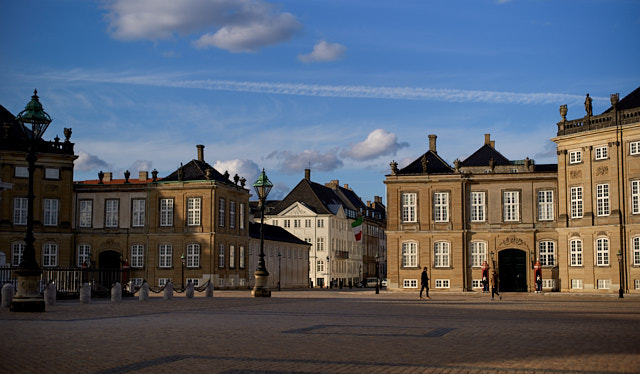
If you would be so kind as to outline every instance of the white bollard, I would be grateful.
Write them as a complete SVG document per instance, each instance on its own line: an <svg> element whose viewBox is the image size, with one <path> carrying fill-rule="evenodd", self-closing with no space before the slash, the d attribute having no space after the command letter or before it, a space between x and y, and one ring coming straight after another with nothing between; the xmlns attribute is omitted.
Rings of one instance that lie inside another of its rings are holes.
<svg viewBox="0 0 640 374"><path fill-rule="evenodd" d="M122 285L118 282L116 282L112 288L111 291L111 302L121 302L122 300Z"/></svg>
<svg viewBox="0 0 640 374"><path fill-rule="evenodd" d="M91 301L91 285L88 283L84 283L81 288L80 293L80 303L90 303Z"/></svg>
<svg viewBox="0 0 640 374"><path fill-rule="evenodd" d="M2 287L1 306L3 308L9 308L11 304L13 298L15 294L15 290L12 284L8 283L7 283Z"/></svg>
<svg viewBox="0 0 640 374"><path fill-rule="evenodd" d="M185 292L186 297L189 298L193 298L194 296L194 286L193 282L189 281L188 281Z"/></svg>
<svg viewBox="0 0 640 374"><path fill-rule="evenodd" d="M172 299L173 297L173 284L170 280L166 285L164 289L164 299L167 300Z"/></svg>
<svg viewBox="0 0 640 374"><path fill-rule="evenodd" d="M208 281L208 283L206 287L206 291L205 296L208 297L213 297L213 289L214 291L213 285L211 281Z"/></svg>
<svg viewBox="0 0 640 374"><path fill-rule="evenodd" d="M57 292L55 283L52 283L48 284L44 291L44 297L45 305L47 306L51 305L55 305L56 301L56 292Z"/></svg>
<svg viewBox="0 0 640 374"><path fill-rule="evenodd" d="M149 286L146 280L140 288L139 293L139 300L142 301L148 301L149 299Z"/></svg>

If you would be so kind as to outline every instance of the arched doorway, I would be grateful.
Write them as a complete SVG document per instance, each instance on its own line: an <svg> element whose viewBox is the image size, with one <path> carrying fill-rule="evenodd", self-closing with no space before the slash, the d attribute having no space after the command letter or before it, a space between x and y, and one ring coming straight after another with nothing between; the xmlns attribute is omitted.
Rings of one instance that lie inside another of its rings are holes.
<svg viewBox="0 0 640 374"><path fill-rule="evenodd" d="M121 271L120 272L121 265L120 260L121 256L119 252L112 250L108 250L100 253L98 259L99 257L99 282L101 286L107 289L110 289L114 283L120 281Z"/></svg>
<svg viewBox="0 0 640 374"><path fill-rule="evenodd" d="M518 249L507 249L499 252L499 269L500 291L509 292L527 292L527 271L526 252Z"/></svg>

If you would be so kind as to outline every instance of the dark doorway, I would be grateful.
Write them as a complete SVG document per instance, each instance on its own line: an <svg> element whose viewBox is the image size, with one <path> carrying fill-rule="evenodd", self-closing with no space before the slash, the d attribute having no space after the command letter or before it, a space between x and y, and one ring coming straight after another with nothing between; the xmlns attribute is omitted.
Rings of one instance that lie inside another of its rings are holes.
<svg viewBox="0 0 640 374"><path fill-rule="evenodd" d="M110 289L114 283L119 282L121 273L120 268L121 265L120 260L121 256L120 253L112 250L107 250L109 251L104 251L99 254L99 283L103 288Z"/></svg>
<svg viewBox="0 0 640 374"><path fill-rule="evenodd" d="M527 272L526 252L518 249L507 249L499 252L499 281L500 291L509 292L527 292L526 272Z"/></svg>

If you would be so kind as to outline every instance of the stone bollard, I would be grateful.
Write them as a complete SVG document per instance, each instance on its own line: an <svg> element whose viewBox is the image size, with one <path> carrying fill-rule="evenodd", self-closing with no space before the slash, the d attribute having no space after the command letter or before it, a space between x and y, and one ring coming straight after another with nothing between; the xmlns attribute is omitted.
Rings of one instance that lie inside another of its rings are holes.
<svg viewBox="0 0 640 374"><path fill-rule="evenodd" d="M44 291L44 297L45 305L47 306L51 305L55 305L56 301L56 295L57 291L55 283L51 283L46 286L46 287Z"/></svg>
<svg viewBox="0 0 640 374"><path fill-rule="evenodd" d="M12 284L8 283L6 283L2 288L1 303L1 307L4 308L9 308L11 304L13 298L15 294L15 290Z"/></svg>
<svg viewBox="0 0 640 374"><path fill-rule="evenodd" d="M211 281L208 281L208 283L206 287L206 291L205 296L208 297L213 297L213 289L214 291L213 285Z"/></svg>
<svg viewBox="0 0 640 374"><path fill-rule="evenodd" d="M173 297L173 284L170 280L166 285L164 289L164 299L167 300L172 299Z"/></svg>
<svg viewBox="0 0 640 374"><path fill-rule="evenodd" d="M193 282L189 281L188 281L185 292L186 297L189 298L193 298L194 296L194 286Z"/></svg>
<svg viewBox="0 0 640 374"><path fill-rule="evenodd" d="M121 302L122 300L122 285L118 282L116 282L112 288L111 291L111 302Z"/></svg>
<svg viewBox="0 0 640 374"><path fill-rule="evenodd" d="M147 282L145 281L140 288L139 293L139 300L142 301L148 301L149 299L149 286Z"/></svg>
<svg viewBox="0 0 640 374"><path fill-rule="evenodd" d="M91 301L91 285L88 283L84 283L81 288L80 293L80 303L90 303Z"/></svg>

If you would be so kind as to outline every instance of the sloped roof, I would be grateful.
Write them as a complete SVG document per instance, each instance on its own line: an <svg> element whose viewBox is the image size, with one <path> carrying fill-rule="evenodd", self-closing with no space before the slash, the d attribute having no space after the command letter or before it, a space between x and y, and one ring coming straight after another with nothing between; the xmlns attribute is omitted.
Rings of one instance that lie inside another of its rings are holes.
<svg viewBox="0 0 640 374"><path fill-rule="evenodd" d="M512 163L510 161L489 144L485 144L471 155L461 162L460 166L464 167L485 166L489 166L490 160L493 159L496 166L506 165L510 165Z"/></svg>
<svg viewBox="0 0 640 374"><path fill-rule="evenodd" d="M405 167L399 170L396 174L423 174L423 158L426 158L427 164L427 174L445 174L454 173L454 169L449 165L433 151L430 150Z"/></svg>
<svg viewBox="0 0 640 374"><path fill-rule="evenodd" d="M278 214L298 201L303 202L306 206L317 214L333 214L331 206L344 204L339 197L332 189L306 179L302 179L286 197L282 200L276 206L269 214Z"/></svg>
<svg viewBox="0 0 640 374"><path fill-rule="evenodd" d="M297 244L312 245L304 241L290 233L282 227L271 225L266 224L263 226L264 236L264 240L284 242ZM251 222L249 224L249 233L250 237L256 239L260 239L260 224Z"/></svg>
<svg viewBox="0 0 640 374"><path fill-rule="evenodd" d="M617 110L625 110L640 107L640 86L619 101L617 105ZM610 107L602 114L612 111L614 107Z"/></svg>
<svg viewBox="0 0 640 374"><path fill-rule="evenodd" d="M232 182L207 163L203 161L193 159L193 160L179 168L166 177L162 178L162 182L173 181L184 181L207 180L206 171L208 169L212 169L211 180L232 184ZM182 178L180 178L180 169L182 169Z"/></svg>

